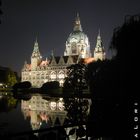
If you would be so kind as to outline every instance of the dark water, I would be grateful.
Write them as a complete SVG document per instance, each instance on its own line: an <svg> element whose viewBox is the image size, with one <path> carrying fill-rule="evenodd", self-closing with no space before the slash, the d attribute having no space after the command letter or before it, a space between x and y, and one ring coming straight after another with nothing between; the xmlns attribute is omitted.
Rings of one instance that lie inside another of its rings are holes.
<svg viewBox="0 0 140 140"><path fill-rule="evenodd" d="M67 113L64 102L63 98L50 98L46 96L42 96L38 94L30 95L31 96L25 95L21 95L17 97L14 97L10 94L5 93L1 93L0 96L0 134L8 134L15 133L24 132L32 130L36 130L44 128L48 128L54 126L62 125L66 123L66 119L68 121L67 117ZM86 112L88 115L89 110L87 108ZM67 106L71 106L69 105L67 104ZM69 101L72 102L74 101ZM90 105L89 103L88 106Z"/></svg>
<svg viewBox="0 0 140 140"><path fill-rule="evenodd" d="M25 120L24 117L23 113L21 111L21 104L19 101L16 107L17 108L11 108L11 109L6 111L0 112L0 129L1 129L0 133L13 133L18 132L31 130L31 128L29 120Z"/></svg>
<svg viewBox="0 0 140 140"><path fill-rule="evenodd" d="M28 130L26 131L31 130L30 121L24 118L24 114L22 113L21 104L21 100L16 99L6 93L0 93L3 95L0 95L0 131L1 129L0 134L7 133L5 134L10 133L14 133L23 131Z"/></svg>
<svg viewBox="0 0 140 140"><path fill-rule="evenodd" d="M19 140L21 136L25 137L33 132L36 137L36 134L38 138L42 139L43 136L45 140L45 136L44 132L47 133L51 130L45 128L53 128L56 126L63 126L67 135L73 128L77 130L80 129L81 132L79 134L85 137L84 131L78 125L74 126L73 124L86 124L88 118L90 120L88 125L90 129L89 137L93 135L92 132L96 132L94 134L95 137L103 139L102 135L108 134L109 138L106 140L110 140L110 136L110 135L114 135L114 130L116 135L116 127L117 125L119 130L120 128L118 125L118 115L121 113L117 113L118 104L114 103L108 103L109 98L105 103L103 100L96 100L92 103L89 98L75 98L71 97L65 98L57 98L59 97L52 98L47 95L43 94L18 94L15 96L11 93L0 93L0 140L7 135L17 139L9 139L12 140ZM77 135L75 132L74 135L69 136L69 140L76 139ZM59 132L55 132L57 138ZM86 131L86 125L83 125L83 126ZM94 115L90 112L94 111ZM43 133L39 130L44 130ZM73 125L69 127L69 124ZM94 106L94 110L93 109Z"/></svg>

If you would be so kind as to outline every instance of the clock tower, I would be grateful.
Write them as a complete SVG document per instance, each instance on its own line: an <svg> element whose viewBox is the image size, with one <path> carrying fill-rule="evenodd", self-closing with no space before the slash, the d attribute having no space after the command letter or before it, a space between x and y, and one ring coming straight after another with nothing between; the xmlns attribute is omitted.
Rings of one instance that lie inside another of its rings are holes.
<svg viewBox="0 0 140 140"><path fill-rule="evenodd" d="M42 57L40 53L38 43L36 38L36 40L34 46L34 47L31 58L31 68L32 70L36 70L37 67L41 62Z"/></svg>

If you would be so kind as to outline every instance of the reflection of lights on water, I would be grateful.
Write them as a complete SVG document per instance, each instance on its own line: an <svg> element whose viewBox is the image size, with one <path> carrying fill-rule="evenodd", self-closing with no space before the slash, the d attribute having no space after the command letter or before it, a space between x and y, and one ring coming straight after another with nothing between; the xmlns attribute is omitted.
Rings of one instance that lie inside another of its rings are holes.
<svg viewBox="0 0 140 140"><path fill-rule="evenodd" d="M94 59L96 58L87 58L83 59L83 62L86 64L88 64L96 60Z"/></svg>
<svg viewBox="0 0 140 140"><path fill-rule="evenodd" d="M50 104L50 108L53 110L57 109L56 108L56 102L52 101Z"/></svg>
<svg viewBox="0 0 140 140"><path fill-rule="evenodd" d="M41 119L46 121L46 123L49 119L48 115L46 113L42 112L40 115L40 117Z"/></svg>
<svg viewBox="0 0 140 140"><path fill-rule="evenodd" d="M29 109L31 109L31 105L29 105Z"/></svg>
<svg viewBox="0 0 140 140"><path fill-rule="evenodd" d="M67 113L64 109L65 108L64 105L63 98L57 98L49 100L45 100L40 96L33 96L32 95L31 100L27 101L22 101L22 106L21 106L23 110L24 116L25 114L25 119L30 118L30 122L33 130L39 129L46 128L53 126L55 123L57 117L62 125L63 124ZM36 134L37 136L37 133Z"/></svg>
<svg viewBox="0 0 140 140"><path fill-rule="evenodd" d="M56 110L56 108L62 111L64 110L64 107L63 98L60 98L58 102L53 102L55 101L50 102L50 106L51 110L54 110L52 111Z"/></svg>
<svg viewBox="0 0 140 140"><path fill-rule="evenodd" d="M80 79L78 79L78 82L80 82Z"/></svg>
<svg viewBox="0 0 140 140"><path fill-rule="evenodd" d="M58 105L59 110L63 111L64 109L64 103L63 102L59 102Z"/></svg>

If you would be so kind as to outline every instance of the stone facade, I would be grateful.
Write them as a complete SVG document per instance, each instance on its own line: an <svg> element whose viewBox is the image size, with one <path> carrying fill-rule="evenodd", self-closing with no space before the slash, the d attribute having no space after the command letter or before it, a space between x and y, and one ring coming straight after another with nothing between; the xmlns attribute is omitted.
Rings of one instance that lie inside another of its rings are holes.
<svg viewBox="0 0 140 140"><path fill-rule="evenodd" d="M52 52L52 54L50 59L43 60L41 54L39 50L39 46L37 40L35 42L33 50L31 57L31 64L27 64L27 62L26 61L22 69L21 76L21 81L29 81L31 82L33 87L41 87L43 83L51 81L59 81L61 87L62 86L63 86L64 81L67 76L67 67L73 64L76 64L81 58L85 59L90 58L95 58L92 60L99 60L97 59L104 60L105 58L105 53L100 34L100 31L97 37L97 41L95 49L93 52L94 56L92 54L90 48L90 43L86 34L83 32L81 24L79 15L76 16L75 22L73 31L69 36L66 42L66 47L64 52L64 56L60 56L56 57Z"/></svg>

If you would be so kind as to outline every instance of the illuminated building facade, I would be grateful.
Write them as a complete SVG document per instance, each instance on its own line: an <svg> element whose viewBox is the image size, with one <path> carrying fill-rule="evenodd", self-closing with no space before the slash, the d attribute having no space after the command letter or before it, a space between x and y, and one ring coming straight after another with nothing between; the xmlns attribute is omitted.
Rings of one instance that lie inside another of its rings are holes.
<svg viewBox="0 0 140 140"><path fill-rule="evenodd" d="M41 87L43 83L51 81L59 81L61 87L63 85L65 77L67 77L67 67L73 64L76 64L81 58L85 59L89 58L93 58L94 61L99 60L97 59L104 60L105 58L105 51L102 42L100 34L100 31L97 37L97 41L95 49L93 52L90 50L90 43L88 38L86 34L83 32L81 24L79 15L77 13L77 16L75 20L73 31L69 36L66 42L66 47L64 52L64 56L57 56L59 57L54 56L53 51L50 59L43 60L41 54L39 50L39 46L37 40L35 42L33 51L31 57L31 64L27 64L27 62L26 61L22 69L21 76L21 81L30 81L34 87Z"/></svg>

